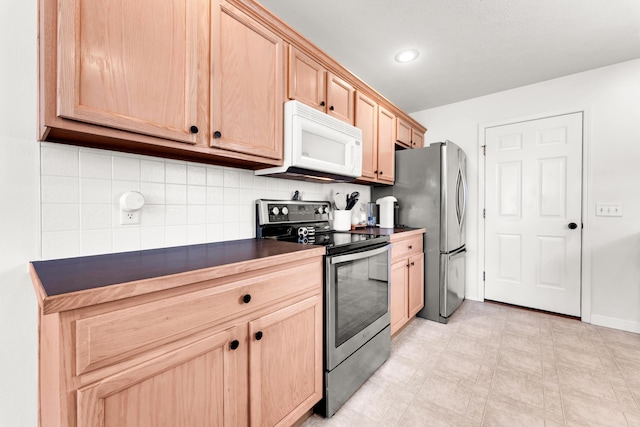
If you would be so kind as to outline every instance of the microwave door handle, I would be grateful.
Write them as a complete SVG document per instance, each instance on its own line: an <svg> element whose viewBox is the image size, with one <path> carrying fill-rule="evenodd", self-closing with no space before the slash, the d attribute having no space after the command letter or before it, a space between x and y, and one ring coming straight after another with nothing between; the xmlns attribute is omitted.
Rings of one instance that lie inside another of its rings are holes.
<svg viewBox="0 0 640 427"><path fill-rule="evenodd" d="M386 245L377 249L360 252L356 253L337 256L329 257L330 262L332 265L340 263L353 261L363 259L365 259L388 251L391 247L390 243Z"/></svg>

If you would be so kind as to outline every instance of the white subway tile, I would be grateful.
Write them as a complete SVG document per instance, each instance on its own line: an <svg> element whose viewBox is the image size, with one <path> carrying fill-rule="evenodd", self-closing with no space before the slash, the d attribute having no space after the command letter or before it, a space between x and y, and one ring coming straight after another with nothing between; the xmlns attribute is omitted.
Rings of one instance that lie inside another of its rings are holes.
<svg viewBox="0 0 640 427"><path fill-rule="evenodd" d="M187 204L187 186L179 184L166 184L165 189L165 195L166 205Z"/></svg>
<svg viewBox="0 0 640 427"><path fill-rule="evenodd" d="M224 240L224 225L220 223L221 224L207 224L207 242L219 242Z"/></svg>
<svg viewBox="0 0 640 427"><path fill-rule="evenodd" d="M207 242L207 224L199 224L197 225L187 225L187 244L201 244Z"/></svg>
<svg viewBox="0 0 640 427"><path fill-rule="evenodd" d="M187 243L187 225L174 225L172 226L167 226L165 229L165 242L168 247L186 245Z"/></svg>
<svg viewBox="0 0 640 427"><path fill-rule="evenodd" d="M111 188L112 181L104 179L84 178L80 178L80 203L86 204L107 203L111 202L112 189Z"/></svg>
<svg viewBox="0 0 640 427"><path fill-rule="evenodd" d="M191 186L192 185L200 185L205 186L207 183L207 177L206 168L202 166L198 166L190 164L187 167L187 184Z"/></svg>
<svg viewBox="0 0 640 427"><path fill-rule="evenodd" d="M166 207L165 222L167 226L182 225L187 224L187 207L184 205L167 205Z"/></svg>
<svg viewBox="0 0 640 427"><path fill-rule="evenodd" d="M117 252L136 251L141 249L141 228L138 226L129 225L127 229L125 227L113 229L113 251Z"/></svg>
<svg viewBox="0 0 640 427"><path fill-rule="evenodd" d="M153 227L141 227L141 250L150 249L161 248L165 246L165 226L155 226Z"/></svg>
<svg viewBox="0 0 640 427"><path fill-rule="evenodd" d="M113 156L113 179L117 180L130 181L140 181L140 159L136 157L131 157Z"/></svg>
<svg viewBox="0 0 640 427"><path fill-rule="evenodd" d="M42 204L42 232L53 231L73 231L79 229L79 206L76 204Z"/></svg>
<svg viewBox="0 0 640 427"><path fill-rule="evenodd" d="M240 209L238 206L230 205L225 205L223 208L223 220L225 224L230 223L236 222L238 221L238 217L240 214Z"/></svg>
<svg viewBox="0 0 640 427"><path fill-rule="evenodd" d="M105 229L101 230L85 230L81 231L81 254L84 256L111 253L113 252L112 239L112 231L109 229Z"/></svg>
<svg viewBox="0 0 640 427"><path fill-rule="evenodd" d="M142 159L140 164L141 168L141 181L148 182L165 183L165 164L164 162Z"/></svg>
<svg viewBox="0 0 640 427"><path fill-rule="evenodd" d="M78 148L64 145L55 146L43 145L41 148L41 171L42 175L50 175L72 177L77 177L79 173Z"/></svg>
<svg viewBox="0 0 640 427"><path fill-rule="evenodd" d="M207 187L201 186L197 186L189 185L187 189L188 195L188 205L205 205L207 201Z"/></svg>
<svg viewBox="0 0 640 427"><path fill-rule="evenodd" d="M88 204L80 206L81 223L79 227L83 230L106 229L112 229L112 204Z"/></svg>
<svg viewBox="0 0 640 427"><path fill-rule="evenodd" d="M191 225L196 224L206 224L207 220L206 215L206 205L193 205L187 207L187 215L188 219L187 223Z"/></svg>
<svg viewBox="0 0 640 427"><path fill-rule="evenodd" d="M75 177L49 176L41 176L41 185L42 203L79 203L79 179Z"/></svg>
<svg viewBox="0 0 640 427"><path fill-rule="evenodd" d="M145 200L145 205L161 205L165 204L165 183L145 182L141 182L140 187L140 192L143 196Z"/></svg>
<svg viewBox="0 0 640 427"><path fill-rule="evenodd" d="M223 183L225 188L240 188L243 182L243 178L240 170L236 169L228 168L224 168L223 171L224 179Z"/></svg>
<svg viewBox="0 0 640 427"><path fill-rule="evenodd" d="M206 171L207 179L207 186L223 187L224 183L224 169L217 167L207 167Z"/></svg>
<svg viewBox="0 0 640 427"><path fill-rule="evenodd" d="M80 158L80 177L85 178L112 179L112 160L111 156L92 151L81 150L79 154Z"/></svg>
<svg viewBox="0 0 640 427"><path fill-rule="evenodd" d="M207 205L207 224L220 224L224 222L224 210L223 206L219 206Z"/></svg>
<svg viewBox="0 0 640 427"><path fill-rule="evenodd" d="M42 255L43 259L52 259L74 257L80 255L79 246L79 240L80 232L76 230L77 231L62 231L42 232Z"/></svg>
<svg viewBox="0 0 640 427"><path fill-rule="evenodd" d="M208 205L224 205L224 188L220 187L207 187L206 192L207 192L206 196L206 200Z"/></svg>
<svg viewBox="0 0 640 427"><path fill-rule="evenodd" d="M142 209L140 213L141 219L141 226L143 227L165 226L165 215L166 207L163 205L145 205Z"/></svg>
<svg viewBox="0 0 640 427"><path fill-rule="evenodd" d="M185 163L176 163L167 161L165 165L165 182L173 184L187 184L187 169Z"/></svg>
<svg viewBox="0 0 640 427"><path fill-rule="evenodd" d="M224 225L223 236L223 240L226 241L233 240L237 240L241 238L240 235L240 227L239 223L225 223Z"/></svg>
<svg viewBox="0 0 640 427"><path fill-rule="evenodd" d="M255 238L256 234L255 225L254 223L246 222L241 222L239 223L238 224L238 238L241 239Z"/></svg>

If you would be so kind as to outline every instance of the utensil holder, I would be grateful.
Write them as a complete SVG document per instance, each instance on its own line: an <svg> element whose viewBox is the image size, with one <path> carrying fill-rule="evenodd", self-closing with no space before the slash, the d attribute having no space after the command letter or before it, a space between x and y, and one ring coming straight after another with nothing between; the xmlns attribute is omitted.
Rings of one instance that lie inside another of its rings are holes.
<svg viewBox="0 0 640 427"><path fill-rule="evenodd" d="M337 231L349 231L351 228L351 210L333 210L333 229Z"/></svg>

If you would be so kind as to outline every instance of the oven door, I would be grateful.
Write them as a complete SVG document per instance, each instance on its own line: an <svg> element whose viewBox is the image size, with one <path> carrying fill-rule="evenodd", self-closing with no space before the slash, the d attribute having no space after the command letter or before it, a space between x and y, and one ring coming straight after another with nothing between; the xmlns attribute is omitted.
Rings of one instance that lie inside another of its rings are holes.
<svg viewBox="0 0 640 427"><path fill-rule="evenodd" d="M390 324L389 304L390 250L391 245L387 244L382 247L326 257L325 322L326 365L328 371L333 369L384 328Z"/></svg>

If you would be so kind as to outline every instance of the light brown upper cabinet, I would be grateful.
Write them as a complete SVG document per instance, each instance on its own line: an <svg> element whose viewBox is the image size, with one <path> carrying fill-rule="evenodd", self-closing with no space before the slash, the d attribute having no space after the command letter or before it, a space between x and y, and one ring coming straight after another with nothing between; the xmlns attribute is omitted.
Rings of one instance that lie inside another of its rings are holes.
<svg viewBox="0 0 640 427"><path fill-rule="evenodd" d="M282 105L285 95L284 41L278 36L246 14L225 1L194 0L138 1L40 0L40 139L200 161L252 166L259 164L280 164L282 157Z"/></svg>
<svg viewBox="0 0 640 427"><path fill-rule="evenodd" d="M206 110L207 95L198 90L198 70L199 56L209 48L205 32L198 32L202 14L207 12L204 1L172 0L167 2L114 0L100 1L60 1L58 29L57 115L63 118L194 144L196 140L199 110Z"/></svg>
<svg viewBox="0 0 640 427"><path fill-rule="evenodd" d="M396 141L401 145L407 148L418 148L423 147L424 143L424 133L417 129L413 127L408 123L402 119L398 118L397 122L396 137Z"/></svg>
<svg viewBox="0 0 640 427"><path fill-rule="evenodd" d="M352 85L337 75L328 71L318 62L294 47L289 46L289 68L288 97L302 102L330 115L353 125L354 121L354 95L355 91Z"/></svg>
<svg viewBox="0 0 640 427"><path fill-rule="evenodd" d="M395 115L361 92L357 91L356 96L355 114L356 118L355 125L362 130L363 148L362 146L363 156L362 175L360 180L376 183L392 184L394 180L394 169Z"/></svg>
<svg viewBox="0 0 640 427"><path fill-rule="evenodd" d="M214 15L216 21L212 27L214 38L212 67L213 81L211 97L213 101L212 124L212 146L229 150L281 160L283 151L282 132L284 94L284 44L281 38L227 3L223 2Z"/></svg>

